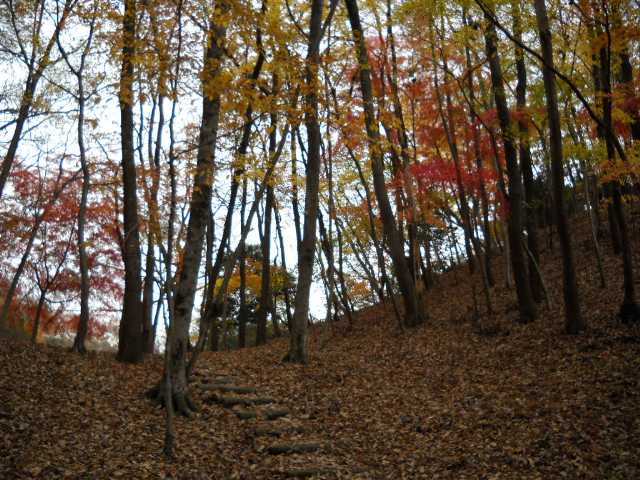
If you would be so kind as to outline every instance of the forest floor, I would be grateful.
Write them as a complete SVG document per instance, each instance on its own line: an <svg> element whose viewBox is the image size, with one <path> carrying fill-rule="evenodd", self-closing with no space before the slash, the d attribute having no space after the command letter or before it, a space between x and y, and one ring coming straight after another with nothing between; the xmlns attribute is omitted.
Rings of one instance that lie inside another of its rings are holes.
<svg viewBox="0 0 640 480"><path fill-rule="evenodd" d="M0 478L164 478L259 479L276 478L291 465L322 464L329 467L324 478L377 479L449 478L454 479L535 478L640 479L640 326L624 326L615 320L621 297L621 259L612 255L609 242L603 242L607 288L600 289L586 221L575 224L580 233L575 244L583 311L589 326L587 333L576 336L563 335L562 276L559 251L546 248L541 261L552 304L540 307L540 318L531 325L516 324L515 293L505 288L502 257L495 261L497 285L492 292L496 316L481 318L482 332L471 324L471 278L464 265L438 278L438 285L427 293L430 320L420 328L399 332L391 308L373 307L359 313L351 328L342 320L325 331L313 330L309 366L296 366L280 362L287 349L287 339L276 339L264 347L229 352L202 354L193 391L201 410L191 419L177 418L177 459L171 464L163 459L164 414L142 395L160 376L163 364L158 356L138 366L119 365L111 353L90 353L85 359L57 348L30 345L16 340L0 339ZM256 420L239 420L234 411L206 401L211 392L199 387L217 375L232 375L243 385L254 386L290 411L289 421L299 423L322 447L320 453L269 455L253 433ZM640 279L640 221L636 218L633 229L636 276ZM478 286L478 303L484 308Z"/></svg>

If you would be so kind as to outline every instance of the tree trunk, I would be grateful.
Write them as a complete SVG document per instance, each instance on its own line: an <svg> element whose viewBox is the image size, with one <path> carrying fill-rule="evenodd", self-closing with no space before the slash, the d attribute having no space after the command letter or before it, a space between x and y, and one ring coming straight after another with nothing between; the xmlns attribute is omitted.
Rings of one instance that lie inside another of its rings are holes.
<svg viewBox="0 0 640 480"><path fill-rule="evenodd" d="M247 316L246 293L246 249L244 243L240 246L239 259L239 273L240 277L239 294L238 330L238 348L246 348L246 332ZM240 213L241 225L244 225L245 221L245 215L247 199L247 187L248 182L246 176L243 179L243 189L241 201L241 209Z"/></svg>
<svg viewBox="0 0 640 480"><path fill-rule="evenodd" d="M271 287L271 236L272 214L274 199L274 192L273 181L267 185L264 218L264 234L261 248L262 254L261 290L257 322L256 341L256 346L263 345L267 343L267 317L271 309L272 296ZM277 114L271 113L270 131L269 138L269 163L271 163L276 150ZM277 86L277 79L274 74L273 83L275 93ZM272 318L272 322L276 319Z"/></svg>
<svg viewBox="0 0 640 480"><path fill-rule="evenodd" d="M493 287L495 283L491 261L493 254L493 244L490 230L489 219L489 203L484 178L482 153L480 147L480 133L476 124L475 119L476 114L475 107L475 97L474 76L471 69L472 65L469 45L466 42L465 49L466 67L470 70L467 76L467 82L469 102L469 118L472 130L474 154L479 178L481 208L482 210L482 229L484 244L484 266L486 279L488 286ZM465 26L468 25L466 10L463 10L463 22Z"/></svg>
<svg viewBox="0 0 640 480"><path fill-rule="evenodd" d="M92 17L90 28L86 43L81 56L79 68L75 69L72 65L66 53L59 42L59 49L70 70L75 74L78 86L78 119L77 126L78 144L82 174L82 181L81 196L77 218L77 240L80 276L80 313L78 326L71 351L82 353L86 353L85 341L88 335L90 283L88 260L85 242L85 235L86 215L91 176L87 161L84 140L85 100L84 85L84 69L87 57L90 51L95 27L96 17Z"/></svg>
<svg viewBox="0 0 640 480"><path fill-rule="evenodd" d="M609 219L614 245L618 243L619 251L622 255L623 271L623 280L624 298L619 312L619 316L623 322L628 323L640 321L640 308L636 302L632 252L622 200L620 181L614 179L608 182L605 186L613 200L609 205ZM616 149L613 125L611 74L611 41L608 20L602 23L606 29L605 35L609 42L600 48L600 87L602 92L604 134L608 161L614 165Z"/></svg>
<svg viewBox="0 0 640 480"><path fill-rule="evenodd" d="M354 41L356 48L356 58L359 68L359 75L365 114L365 125L367 132L369 152L374 183L374 189L380 210L384 231L391 251L391 255L395 273L403 296L405 308L405 322L407 326L415 326L424 322L425 316L423 309L422 300L419 296L411 273L411 269L406 260L401 235L397 228L387 191L384 173L384 166L379 131L374 112L372 88L367 51L358 8L357 0L345 0Z"/></svg>
<svg viewBox="0 0 640 480"><path fill-rule="evenodd" d="M31 342L34 343L36 342L39 328L42 311L44 306L46 297L47 289L45 288L41 290L38 301L34 319L33 321L33 325L31 337Z"/></svg>
<svg viewBox="0 0 640 480"><path fill-rule="evenodd" d="M294 315L290 338L290 348L284 359L291 362L307 364L308 360L307 329L309 307L309 297L312 278L315 249L317 213L319 206L320 146L320 133L318 105L318 71L320 63L319 47L322 34L321 29L323 6L323 0L312 0L306 64L305 71L305 80L307 92L305 96L305 123L308 141L308 153L306 171L306 189L304 218L303 237L298 249L298 283L296 291Z"/></svg>
<svg viewBox="0 0 640 480"><path fill-rule="evenodd" d="M163 374L170 377L172 396L176 412L189 417L195 408L188 394L187 364L186 360L189 341L189 330L205 234L207 211L211 202L214 167L213 158L217 134L220 109L219 90L211 88L219 79L224 51L224 44L226 33L225 23L222 18L228 10L228 5L224 2L215 4L207 34L207 44L202 85L203 95L203 110L198 143L197 162L190 206L190 213L182 264L175 292L171 343L170 348L169 371Z"/></svg>
<svg viewBox="0 0 640 480"><path fill-rule="evenodd" d="M86 214L88 195L90 187L90 173L87 165L83 134L84 110L84 104L83 100L79 107L78 130L78 140L80 152L80 158L83 177L82 184L81 197L77 220L77 239L79 259L79 266L81 279L80 286L80 315L78 327L72 348L73 351L80 353L86 353L85 341L88 333L89 313L89 305L90 285L88 261L85 242L84 231L86 220ZM79 98L83 99L82 87L80 89ZM78 77L80 83L82 77Z"/></svg>
<svg viewBox="0 0 640 480"><path fill-rule="evenodd" d="M297 127L291 129L290 156L291 154L291 181L292 205L294 224L296 235L296 247L299 252L302 241L302 232L300 215L299 210L298 187L297 160L296 135Z"/></svg>
<svg viewBox="0 0 640 480"><path fill-rule="evenodd" d="M552 70L553 66L553 54L552 41L546 7L545 0L534 0L537 21L543 57L545 61L543 68L543 75L547 104L547 113L549 121L552 175L554 206L563 263L563 279L565 314L565 331L570 334L576 334L585 329L586 325L581 313L569 228L563 195L564 183L564 176L561 125L558 107L556 83L555 75Z"/></svg>
<svg viewBox="0 0 640 480"><path fill-rule="evenodd" d="M143 360L141 285L141 267L136 173L134 157L133 132L133 110L134 94L133 90L136 25L136 0L125 0L125 10L123 18L123 35L122 64L119 95L121 118L122 174L123 182L123 225L124 229L123 260L125 272L123 307L119 330L118 353L116 358L121 362L136 363Z"/></svg>
<svg viewBox="0 0 640 480"><path fill-rule="evenodd" d="M539 202L535 191L532 164L529 141L529 128L524 117L527 107L526 103L527 75L523 50L516 45L515 52L517 77L516 96L517 106L520 115L518 120L519 140L519 151L525 197L525 223L527 234L527 245L530 253L529 262L529 273L532 296L536 303L541 302L543 289L541 279L537 272L535 265L540 265L539 245L535 211L535 205ZM514 35L517 39L521 39L520 10L520 0L512 0L514 25Z"/></svg>
<svg viewBox="0 0 640 480"><path fill-rule="evenodd" d="M280 215L278 209L277 204L274 204L274 212L276 223L276 230L279 242L281 258L281 266L284 272L288 272L286 260L285 246L284 243ZM290 329L293 322L291 310L291 303L289 294L289 290L285 284L283 292L286 312L287 328Z"/></svg>
<svg viewBox="0 0 640 480"><path fill-rule="evenodd" d="M493 92L500 125L502 132L509 182L509 207L508 234L512 266L516 286L520 315L518 320L522 323L527 323L534 320L537 315L535 303L532 298L530 285L522 243L522 183L520 170L517 159L517 153L511 137L511 120L505 95L503 75L497 48L497 37L496 30L488 14L486 17L486 28L485 32L486 54L490 66Z"/></svg>

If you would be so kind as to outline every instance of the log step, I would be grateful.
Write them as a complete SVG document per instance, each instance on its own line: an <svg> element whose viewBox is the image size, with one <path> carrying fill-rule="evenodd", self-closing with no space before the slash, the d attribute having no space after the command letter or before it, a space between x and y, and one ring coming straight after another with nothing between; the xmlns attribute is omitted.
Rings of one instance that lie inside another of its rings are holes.
<svg viewBox="0 0 640 480"><path fill-rule="evenodd" d="M256 412L252 410L245 410L239 409L234 411L235 414L239 419L244 420L248 420L252 419L257 418L257 412Z"/></svg>
<svg viewBox="0 0 640 480"><path fill-rule="evenodd" d="M256 426L252 433L254 437L262 437L267 436L274 437L278 437L284 434L292 433L301 434L306 431L300 426L290 425L281 426L281 427L270 425L262 425L260 426Z"/></svg>
<svg viewBox="0 0 640 480"><path fill-rule="evenodd" d="M210 383L209 384L213 385L217 385L230 384L234 382L234 380L232 377L224 376L219 376L221 377L216 377L212 379L210 379Z"/></svg>
<svg viewBox="0 0 640 480"><path fill-rule="evenodd" d="M282 443L269 446L266 448L266 452L271 455L286 454L308 453L312 453L317 451L321 449L321 444L313 442L305 442L303 443Z"/></svg>
<svg viewBox="0 0 640 480"><path fill-rule="evenodd" d="M266 419L272 421L280 418L285 417L290 413L288 409L282 408L273 408L265 411L264 414Z"/></svg>
<svg viewBox="0 0 640 480"><path fill-rule="evenodd" d="M253 432L253 436L257 437L264 436L278 437L284 433L284 430L275 428L267 427L257 427Z"/></svg>

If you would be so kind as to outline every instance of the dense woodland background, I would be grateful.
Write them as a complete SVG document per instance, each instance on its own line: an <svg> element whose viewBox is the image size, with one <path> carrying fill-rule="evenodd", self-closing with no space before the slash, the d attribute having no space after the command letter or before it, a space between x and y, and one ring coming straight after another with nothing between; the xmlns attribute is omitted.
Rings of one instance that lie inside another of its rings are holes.
<svg viewBox="0 0 640 480"><path fill-rule="evenodd" d="M638 419L625 408L637 393L637 287L640 174L640 5L632 0L368 1L202 1L0 0L0 236L0 326L7 408L0 413L7 439L30 430L33 420L16 421L18 387L27 389L25 368L40 378L49 361L93 376L113 360L109 353L84 357L28 346L20 337L39 343L59 340L74 352L117 347L116 362L141 366L120 367L123 395L143 391L165 409L164 454L191 466L173 475L232 475L223 461L211 470L186 460L175 439L183 427L204 434L173 415L194 416L203 400L198 375L244 376L288 400L290 408L330 437L339 433L331 419L315 420L309 406L324 400L300 397L303 384L320 395L329 388L320 377L351 364L368 396L375 392L393 399L376 412L425 432L422 415L403 404L415 392L415 401L447 416L456 415L413 375L443 375L443 391L452 392L451 378L512 360L507 376L526 378L532 364L515 362L516 352L529 362L544 350L537 387L549 396L557 374L565 396L555 410L519 381L513 387L526 404L522 420L547 409L562 413L585 388L604 381L590 419L613 402L620 410L602 414L614 425L628 425L624 435L603 429L603 441L616 443L611 461L582 450L569 474L634 478ZM399 461L390 459L377 470L366 461L342 458L336 445L331 473L397 478ZM428 455L401 474L425 475L438 465L453 475L497 460L453 460L445 467ZM591 362L605 358L606 366L591 372L578 367L553 373L552 363L574 358L575 349ZM509 468L543 469L546 461L511 452ZM559 430L587 435L573 417L587 399L580 397L575 411L558 419ZM407 381L394 380L388 388L366 380L373 371L387 379L406 361ZM581 445L576 438L557 440L552 432L540 449ZM31 471L15 459L6 472L46 475L45 465ZM385 457L395 440L361 454ZM339 416L343 400L336 394L327 408ZM205 354L267 344L274 345L245 352ZM496 382L487 377L478 381L495 395ZM127 404L139 410L151 405L128 397ZM616 374L625 377L624 393L617 393ZM524 433L499 431L500 442ZM92 386L80 405L96 402ZM595 375L602 370L615 376L605 381ZM365 373L359 348L372 369ZM347 424L363 423L350 412ZM311 321L310 309L325 317ZM378 345L380 358L366 344ZM436 437L446 451L449 440Z"/></svg>

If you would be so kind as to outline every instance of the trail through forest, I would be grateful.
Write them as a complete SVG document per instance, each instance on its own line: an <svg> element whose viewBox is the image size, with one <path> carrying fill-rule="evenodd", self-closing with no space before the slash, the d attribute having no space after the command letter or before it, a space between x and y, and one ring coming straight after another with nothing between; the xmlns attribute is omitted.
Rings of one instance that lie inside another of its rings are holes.
<svg viewBox="0 0 640 480"><path fill-rule="evenodd" d="M352 328L344 321L312 330L309 366L282 364L288 341L283 338L261 347L229 352L203 352L195 377L194 396L200 409L193 419L177 418L178 451L175 463L167 463L162 454L164 415L143 396L162 371L162 360L155 355L140 365L117 364L113 353L92 353L83 358L54 347L37 346L4 337L0 343L0 478L220 478L266 479L317 474L314 478L488 478L594 478L631 479L640 477L640 403L640 327L622 325L615 320L622 281L618 273L619 258L607 253L604 259L608 289L599 289L588 240L588 224L574 225L579 232L577 263L589 331L579 336L562 335L561 268L558 250L543 250L544 277L552 297L551 308L543 307L538 321L528 325L515 324L515 293L505 289L501 257L496 258L495 316L472 323L471 283L465 265L439 277L435 288L427 293L430 320L422 327L398 332L391 306L372 307L356 315ZM302 446L303 453L279 453L281 446ZM636 261L638 252L638 220L633 221ZM267 412L279 412L271 421Z"/></svg>

